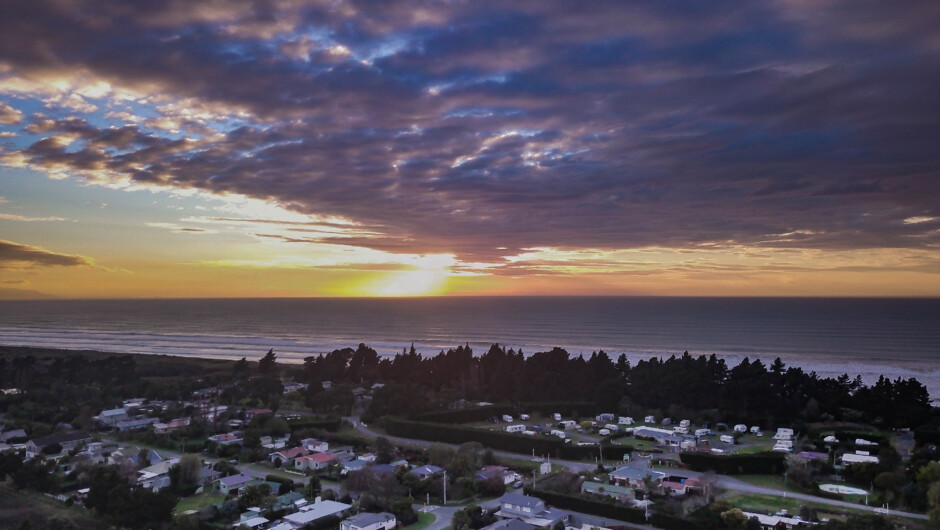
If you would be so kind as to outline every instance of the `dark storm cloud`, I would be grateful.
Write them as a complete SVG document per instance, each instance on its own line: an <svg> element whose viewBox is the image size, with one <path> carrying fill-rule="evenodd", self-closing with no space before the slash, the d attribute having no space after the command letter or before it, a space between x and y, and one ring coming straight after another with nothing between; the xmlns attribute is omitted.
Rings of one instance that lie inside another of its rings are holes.
<svg viewBox="0 0 940 530"><path fill-rule="evenodd" d="M0 269L19 268L33 266L72 266L88 265L92 262L87 258L80 256L57 253L39 247L21 244L9 241L0 240Z"/></svg>
<svg viewBox="0 0 940 530"><path fill-rule="evenodd" d="M240 125L185 139L139 125L93 126L83 119L32 118L25 131L40 137L20 153L32 165L129 178L137 182L236 193L277 201L301 212L352 219L371 230L340 242L387 250L452 251L466 261L490 260L531 247L616 248L737 244L803 248L934 247L938 242L937 228L905 219L940 217L940 36L940 4L933 1L896 3L843 1L703 4L698 2L608 3L543 2L425 4L410 2L241 3L41 2L13 2L0 21L0 59L14 75L84 72L164 101L205 105L222 119L228 114Z"/></svg>

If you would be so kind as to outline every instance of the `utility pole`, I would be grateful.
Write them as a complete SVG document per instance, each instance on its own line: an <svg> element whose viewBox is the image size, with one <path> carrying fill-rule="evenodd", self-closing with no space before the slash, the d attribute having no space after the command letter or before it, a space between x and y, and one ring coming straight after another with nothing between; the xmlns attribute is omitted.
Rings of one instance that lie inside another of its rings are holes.
<svg viewBox="0 0 940 530"><path fill-rule="evenodd" d="M446 469L443 473L443 505L446 506L446 483L447 485Z"/></svg>

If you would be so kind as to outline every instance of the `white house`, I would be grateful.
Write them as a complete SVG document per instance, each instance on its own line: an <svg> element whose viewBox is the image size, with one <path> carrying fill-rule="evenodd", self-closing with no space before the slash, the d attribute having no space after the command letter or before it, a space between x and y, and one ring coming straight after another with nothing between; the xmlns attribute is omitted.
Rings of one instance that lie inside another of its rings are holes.
<svg viewBox="0 0 940 530"><path fill-rule="evenodd" d="M312 438L309 438L301 440L301 445L306 449L311 452L325 452L329 450L329 446L328 442L323 441Z"/></svg>
<svg viewBox="0 0 940 530"><path fill-rule="evenodd" d="M315 503L301 507L300 511L292 514L286 515L283 519L296 529L301 528L311 523L328 516L339 514L346 510L351 508L351 505L329 500L322 500L318 497Z"/></svg>

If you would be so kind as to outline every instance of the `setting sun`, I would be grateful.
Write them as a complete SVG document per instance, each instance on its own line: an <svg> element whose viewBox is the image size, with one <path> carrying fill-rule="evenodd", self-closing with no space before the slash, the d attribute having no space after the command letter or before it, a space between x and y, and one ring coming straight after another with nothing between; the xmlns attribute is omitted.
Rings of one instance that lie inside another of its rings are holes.
<svg viewBox="0 0 940 530"><path fill-rule="evenodd" d="M446 271L442 269L419 269L411 271L404 271L388 273L385 277L379 279L364 288L362 293L368 296L395 297L402 296L429 296L442 294L447 277Z"/></svg>

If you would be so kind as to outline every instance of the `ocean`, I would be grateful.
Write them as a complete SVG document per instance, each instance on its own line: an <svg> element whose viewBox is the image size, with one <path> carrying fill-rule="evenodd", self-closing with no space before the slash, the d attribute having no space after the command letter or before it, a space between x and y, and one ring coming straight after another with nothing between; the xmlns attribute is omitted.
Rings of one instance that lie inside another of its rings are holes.
<svg viewBox="0 0 940 530"><path fill-rule="evenodd" d="M467 342L481 355L495 342L531 353L559 346L576 355L602 349L615 357L625 352L631 361L675 354L719 354L733 366L745 356L770 363L774 358L822 375L861 375L869 385L880 376L916 378L926 385L934 399L940 399L940 299L722 298L610 297L448 297L444 298L372 299L247 299L0 301L0 344L150 354L167 354L231 359L258 358L272 347L281 362L301 362L304 357L365 343L384 355L394 355L413 343L418 351L429 356Z"/></svg>

